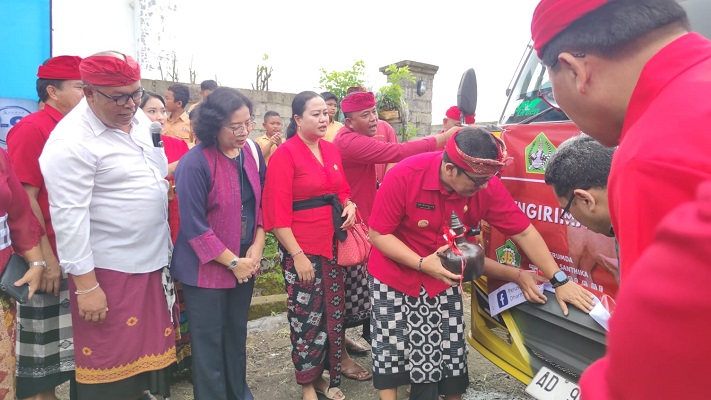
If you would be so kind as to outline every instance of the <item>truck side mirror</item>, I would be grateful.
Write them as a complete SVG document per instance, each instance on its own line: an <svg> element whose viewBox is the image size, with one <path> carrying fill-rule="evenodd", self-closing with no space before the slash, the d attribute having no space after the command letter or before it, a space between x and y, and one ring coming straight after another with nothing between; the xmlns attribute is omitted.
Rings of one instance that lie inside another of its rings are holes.
<svg viewBox="0 0 711 400"><path fill-rule="evenodd" d="M476 75L474 69L470 67L462 76L457 95L457 106L461 112L462 120L467 116L474 115L476 111L477 99L477 84Z"/></svg>

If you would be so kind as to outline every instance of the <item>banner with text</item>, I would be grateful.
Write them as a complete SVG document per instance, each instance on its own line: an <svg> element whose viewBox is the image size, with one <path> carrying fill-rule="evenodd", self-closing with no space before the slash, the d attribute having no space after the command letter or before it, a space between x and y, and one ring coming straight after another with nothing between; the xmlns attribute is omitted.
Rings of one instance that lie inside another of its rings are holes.
<svg viewBox="0 0 711 400"><path fill-rule="evenodd" d="M516 125L508 127L503 135L509 154L514 157L514 162L505 168L501 179L519 207L528 217L536 229L540 232L559 267L569 275L572 280L587 288L597 296L607 295L613 298L617 292L619 274L614 239L591 231L581 225L567 212L564 216L551 187L545 184L544 175L548 161L559 145L570 136L570 124L538 124L534 125ZM502 263L534 271L538 270L512 240L489 226L484 226L484 237L487 256ZM492 314L495 307L500 312L525 301L516 284L489 279L488 285L491 301Z"/></svg>

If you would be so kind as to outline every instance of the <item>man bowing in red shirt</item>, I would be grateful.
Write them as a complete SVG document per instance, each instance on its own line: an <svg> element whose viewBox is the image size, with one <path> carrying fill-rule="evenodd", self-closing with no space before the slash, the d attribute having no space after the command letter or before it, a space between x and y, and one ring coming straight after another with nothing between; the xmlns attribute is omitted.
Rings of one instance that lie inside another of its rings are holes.
<svg viewBox="0 0 711 400"><path fill-rule="evenodd" d="M453 210L466 226L476 226L482 218L506 235L510 236L547 278L557 281L556 298L567 315L567 301L588 313L593 308L592 294L569 280L558 267L542 237L515 203L497 176L508 160L503 142L485 130L467 128L449 138L444 152L431 152L406 158L389 171L378 192L369 222L371 242L374 246L368 264L372 310L372 346L374 385L383 400L395 400L398 386L412 384L411 398L433 400L443 394L447 400L459 400L469 384L467 369L460 276L449 272L442 266L436 253L447 248L442 235ZM543 278L486 258L483 273L493 278L517 282L528 301L543 303L547 299L535 286Z"/></svg>
<svg viewBox="0 0 711 400"><path fill-rule="evenodd" d="M339 148L342 158L344 173L351 188L351 197L358 206L360 214L365 221L369 220L378 184L378 174L384 175L383 164L397 162L409 156L442 148L454 131L404 143L398 143L393 130L387 122L379 120L376 107L376 101L372 92L352 92L341 101L341 108L345 117L345 126L340 129L333 142ZM363 265L347 269L345 280L345 324L347 328L363 325L363 337L370 341L370 309L366 265ZM344 348L343 370L346 377L360 378L365 377L370 378L370 374L364 374L365 370L348 356ZM357 343L352 341L346 336L344 343L348 350ZM384 140L377 135L385 135ZM394 142L389 141L388 137L392 138Z"/></svg>
<svg viewBox="0 0 711 400"><path fill-rule="evenodd" d="M711 104L706 97L711 88L711 42L698 34L689 32L689 23L684 9L674 0L542 0L534 12L531 30L535 49L548 70L555 97L560 106L579 128L606 146L619 146L614 157L608 184L610 217L620 245L620 270L622 283L652 239L654 231L661 219L677 205L692 200L699 183L711 179L711 136L707 131L711 121Z"/></svg>

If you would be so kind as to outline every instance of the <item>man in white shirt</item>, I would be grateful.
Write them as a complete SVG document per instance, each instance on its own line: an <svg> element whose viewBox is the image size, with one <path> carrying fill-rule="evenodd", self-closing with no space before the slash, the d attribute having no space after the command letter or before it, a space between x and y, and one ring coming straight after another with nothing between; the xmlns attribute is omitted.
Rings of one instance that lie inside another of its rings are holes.
<svg viewBox="0 0 711 400"><path fill-rule="evenodd" d="M61 266L70 277L71 307L75 336L76 374L79 398L138 399L147 389L169 397L168 374L163 370L176 360L174 328L164 290L163 267L167 266L171 247L167 217L167 161L162 148L153 145L149 131L150 120L141 112L137 113L144 90L140 85L140 67L131 57L115 52L102 52L83 60L80 66L85 98L54 129L39 159L47 188Z"/></svg>

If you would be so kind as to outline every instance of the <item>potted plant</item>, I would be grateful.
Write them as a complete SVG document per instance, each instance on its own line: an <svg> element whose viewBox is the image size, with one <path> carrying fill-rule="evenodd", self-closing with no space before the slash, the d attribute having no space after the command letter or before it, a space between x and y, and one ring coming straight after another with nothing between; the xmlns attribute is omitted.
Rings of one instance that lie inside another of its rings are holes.
<svg viewBox="0 0 711 400"><path fill-rule="evenodd" d="M376 101L379 117L381 119L394 123L400 122L400 113L407 105L404 101L404 89L400 83L404 80L414 83L417 79L410 71L408 66L398 67L394 64L390 64L386 70L387 78L387 84L381 87L376 94Z"/></svg>

